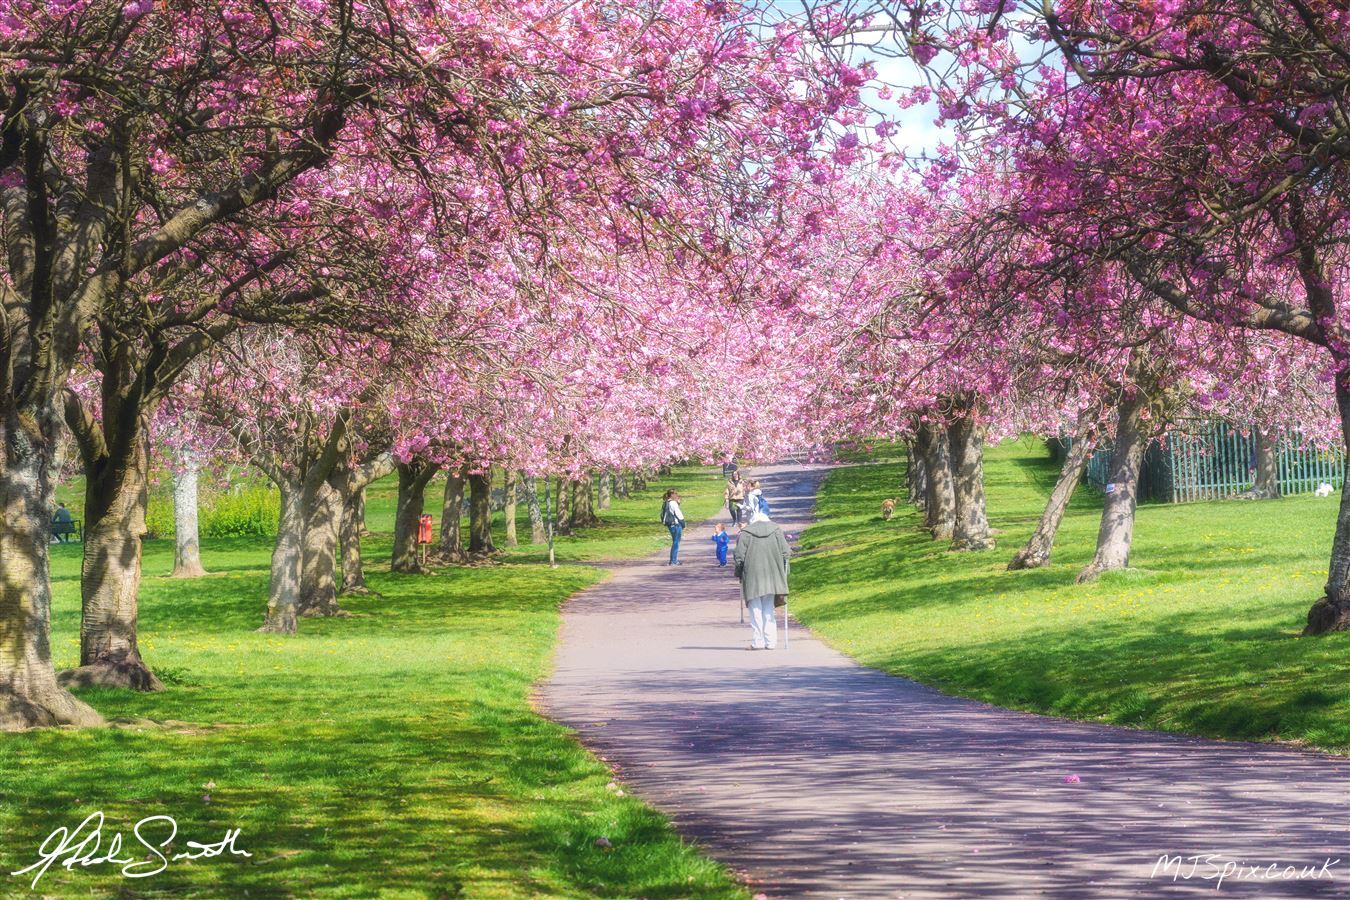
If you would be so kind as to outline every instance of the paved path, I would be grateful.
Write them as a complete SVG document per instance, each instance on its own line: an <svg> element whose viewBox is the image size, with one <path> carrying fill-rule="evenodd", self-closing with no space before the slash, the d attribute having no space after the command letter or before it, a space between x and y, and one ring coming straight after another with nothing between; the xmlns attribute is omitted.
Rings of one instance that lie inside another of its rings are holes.
<svg viewBox="0 0 1350 900"><path fill-rule="evenodd" d="M685 534L682 567L662 566L663 557L614 566L613 577L567 604L555 673L541 689L542 706L618 769L626 787L671 815L680 829L771 897L1116 897L1187 893L1227 896L1350 896L1350 761L1267 746L1219 742L1060 721L947 697L920 685L863 668L794 626L790 650L748 652L748 627L737 624L737 587L731 575L712 566L711 524ZM1211 869L1186 863L1177 879L1149 876L1162 853L1185 856L1215 854L1252 864L1314 866L1340 858L1321 878L1291 881L1226 880L1217 892ZM793 535L808 523L822 468L759 468L777 519ZM1062 782L1069 772L1082 777L1077 785Z"/></svg>

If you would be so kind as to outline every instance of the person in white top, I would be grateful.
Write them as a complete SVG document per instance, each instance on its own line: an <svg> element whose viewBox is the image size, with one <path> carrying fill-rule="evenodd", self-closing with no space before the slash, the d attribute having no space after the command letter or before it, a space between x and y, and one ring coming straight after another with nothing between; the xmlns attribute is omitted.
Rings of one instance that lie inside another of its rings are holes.
<svg viewBox="0 0 1350 900"><path fill-rule="evenodd" d="M744 513L752 519L755 513L761 510L762 506L761 500L763 496L759 481L749 481L749 490L745 493L744 508Z"/></svg>
<svg viewBox="0 0 1350 900"><path fill-rule="evenodd" d="M661 515L661 520L668 528L671 534L672 542L669 561L669 565L680 565L678 555L682 533L685 525L685 519L679 504L679 494L672 489L666 492Z"/></svg>

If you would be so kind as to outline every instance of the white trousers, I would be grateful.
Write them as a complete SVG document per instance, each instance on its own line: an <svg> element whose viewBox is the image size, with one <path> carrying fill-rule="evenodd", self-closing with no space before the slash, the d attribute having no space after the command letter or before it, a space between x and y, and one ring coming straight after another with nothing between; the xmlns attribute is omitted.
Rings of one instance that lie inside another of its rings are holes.
<svg viewBox="0 0 1350 900"><path fill-rule="evenodd" d="M774 649L776 645L776 619L773 594L759 597L751 598L748 605L752 636L752 646L756 649Z"/></svg>

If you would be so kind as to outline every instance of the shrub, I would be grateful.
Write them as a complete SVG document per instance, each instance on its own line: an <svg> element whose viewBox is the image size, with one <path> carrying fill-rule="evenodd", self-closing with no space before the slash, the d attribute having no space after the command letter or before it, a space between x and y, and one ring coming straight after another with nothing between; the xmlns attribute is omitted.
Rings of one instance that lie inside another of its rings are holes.
<svg viewBox="0 0 1350 900"><path fill-rule="evenodd" d="M280 509L280 493L271 486L249 486L238 492L223 492L209 495L202 504L199 527L202 538L251 536L272 537L276 535Z"/></svg>
<svg viewBox="0 0 1350 900"><path fill-rule="evenodd" d="M280 509L279 493L269 485L250 485L236 491L221 491L203 490L199 495L199 534L202 539L226 537L275 537ZM172 538L175 532L172 492L167 488L151 490L146 517L147 538Z"/></svg>

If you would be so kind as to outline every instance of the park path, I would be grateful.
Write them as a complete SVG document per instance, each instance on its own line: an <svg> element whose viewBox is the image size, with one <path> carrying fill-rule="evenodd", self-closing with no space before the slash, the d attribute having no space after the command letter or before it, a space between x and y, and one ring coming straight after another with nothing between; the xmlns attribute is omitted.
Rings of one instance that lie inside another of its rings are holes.
<svg viewBox="0 0 1350 900"><path fill-rule="evenodd" d="M679 829L770 897L1114 897L1167 895L1350 897L1350 761L1273 746L1231 743L1063 721L951 698L915 683L864 668L794 626L789 650L748 652L748 627L739 624L735 578L714 566L710 522L686 531L682 567L666 567L663 555L612 566L612 577L567 603L554 674L540 688L540 706L617 769L625 787L671 816ZM778 520L792 536L809 523L823 467L756 468ZM1341 861L1314 880L1204 880L1214 870L1187 862L1178 877L1149 877L1162 853L1321 869L1328 859Z"/></svg>

